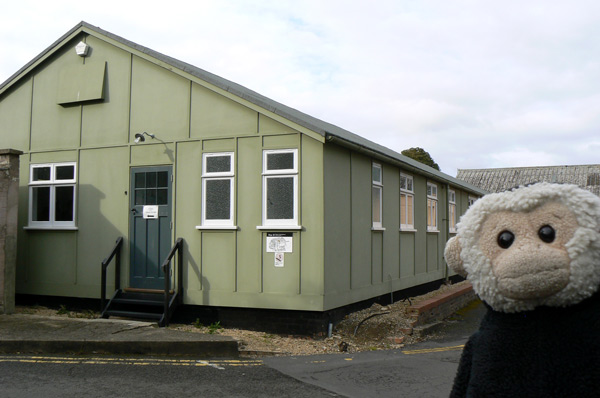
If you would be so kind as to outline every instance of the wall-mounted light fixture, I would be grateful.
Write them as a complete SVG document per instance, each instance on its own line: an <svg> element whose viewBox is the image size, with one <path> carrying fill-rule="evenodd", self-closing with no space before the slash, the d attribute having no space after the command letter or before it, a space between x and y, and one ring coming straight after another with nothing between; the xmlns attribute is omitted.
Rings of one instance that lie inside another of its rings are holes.
<svg viewBox="0 0 600 398"><path fill-rule="evenodd" d="M78 43L75 48L77 55L81 56L82 57L86 57L88 54L90 47L84 42L82 41Z"/></svg>
<svg viewBox="0 0 600 398"><path fill-rule="evenodd" d="M142 132L144 133L136 133L134 143L136 144L140 142L144 142L145 140L144 134L145 135L146 135L153 139L155 138L155 136L154 134L150 134L146 132Z"/></svg>

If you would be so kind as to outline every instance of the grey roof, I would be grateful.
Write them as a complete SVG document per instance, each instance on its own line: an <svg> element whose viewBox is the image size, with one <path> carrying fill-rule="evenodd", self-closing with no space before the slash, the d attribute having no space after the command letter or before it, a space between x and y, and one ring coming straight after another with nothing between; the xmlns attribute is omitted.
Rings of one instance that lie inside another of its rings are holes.
<svg viewBox="0 0 600 398"><path fill-rule="evenodd" d="M366 139L349 131L311 116L273 100L238 84L194 66L150 49L135 43L90 24L82 21L0 85L0 95L33 69L49 55L53 53L66 40L80 32L95 33L104 36L200 79L252 103L262 108L323 136L327 141L338 143L398 165L403 168L422 173L431 178L446 182L483 196L486 192L477 187L443 173L383 146Z"/></svg>
<svg viewBox="0 0 600 398"><path fill-rule="evenodd" d="M600 196L600 165L565 165L561 166L527 167L484 169L458 169L457 178L490 192L500 192L521 185L538 182L550 182L574 184L595 194Z"/></svg>

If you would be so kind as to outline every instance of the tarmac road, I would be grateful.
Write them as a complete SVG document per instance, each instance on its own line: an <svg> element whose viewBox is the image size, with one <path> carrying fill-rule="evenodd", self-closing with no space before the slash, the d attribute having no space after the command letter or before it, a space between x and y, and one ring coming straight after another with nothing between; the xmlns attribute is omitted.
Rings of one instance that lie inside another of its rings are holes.
<svg viewBox="0 0 600 398"><path fill-rule="evenodd" d="M312 384L343 396L352 398L387 397L405 397L409 398L436 397L448 397L463 347L470 335L475 332L485 311L485 307L478 301L470 305L442 324L434 339L407 347L403 350L366 352L346 355L323 355L304 357L281 357L264 359L265 364L305 383Z"/></svg>

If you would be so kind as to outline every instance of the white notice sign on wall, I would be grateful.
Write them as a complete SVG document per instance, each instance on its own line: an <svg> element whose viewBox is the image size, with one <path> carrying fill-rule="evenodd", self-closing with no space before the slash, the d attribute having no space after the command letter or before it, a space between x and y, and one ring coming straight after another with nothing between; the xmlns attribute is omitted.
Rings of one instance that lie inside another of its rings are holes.
<svg viewBox="0 0 600 398"><path fill-rule="evenodd" d="M284 267L284 257L286 255L282 252L276 252L274 255L274 266L277 267Z"/></svg>
<svg viewBox="0 0 600 398"><path fill-rule="evenodd" d="M158 209L159 207L155 205L146 205L144 206L143 207L143 218L146 219L157 219L158 217Z"/></svg>
<svg viewBox="0 0 600 398"><path fill-rule="evenodd" d="M292 233L268 233L266 239L267 246L266 248L267 252L275 252L292 253L292 241L293 243Z"/></svg>

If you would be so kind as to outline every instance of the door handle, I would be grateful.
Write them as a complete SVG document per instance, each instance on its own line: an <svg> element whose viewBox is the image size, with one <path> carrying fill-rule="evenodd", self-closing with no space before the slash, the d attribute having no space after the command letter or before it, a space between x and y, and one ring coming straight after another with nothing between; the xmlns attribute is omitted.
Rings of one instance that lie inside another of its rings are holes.
<svg viewBox="0 0 600 398"><path fill-rule="evenodd" d="M132 208L131 211L134 215L135 214L137 213L137 210L134 208Z"/></svg>

